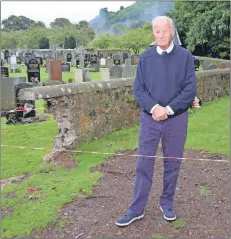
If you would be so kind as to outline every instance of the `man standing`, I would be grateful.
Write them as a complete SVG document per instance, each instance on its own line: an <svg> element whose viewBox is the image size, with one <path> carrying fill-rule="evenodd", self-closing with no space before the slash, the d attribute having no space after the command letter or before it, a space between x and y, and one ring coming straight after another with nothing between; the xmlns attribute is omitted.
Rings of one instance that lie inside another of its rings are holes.
<svg viewBox="0 0 231 239"><path fill-rule="evenodd" d="M160 16L153 19L152 24L154 37L156 42L156 46L154 46L145 51L140 57L134 84L134 95L141 108L140 123L139 145L138 154L153 157L138 157L137 161L135 182L133 199L125 215L118 218L116 225L121 226L127 226L136 220L143 218L145 209L152 184L155 157L161 139L164 157L174 157L176 158L164 159L163 190L160 200L160 209L163 213L165 219L171 221L176 219L176 215L174 207L174 198L181 162L183 155L187 132L188 120L187 110L191 105L196 95L196 79L192 54L186 49L174 44L172 40L175 30L172 19L165 16Z"/></svg>

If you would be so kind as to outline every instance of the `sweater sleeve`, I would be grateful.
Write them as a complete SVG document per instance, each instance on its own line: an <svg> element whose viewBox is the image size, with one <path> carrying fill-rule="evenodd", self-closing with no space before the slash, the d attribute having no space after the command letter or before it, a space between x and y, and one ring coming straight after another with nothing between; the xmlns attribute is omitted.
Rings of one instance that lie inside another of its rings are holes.
<svg viewBox="0 0 231 239"><path fill-rule="evenodd" d="M186 74L184 83L184 87L180 94L175 98L168 104L174 112L175 113L176 113L181 110L186 110L192 103L196 95L196 78L194 65L194 61L192 56L191 53L188 56L187 62L186 65Z"/></svg>
<svg viewBox="0 0 231 239"><path fill-rule="evenodd" d="M145 84L142 72L142 59L140 59L138 64L135 78L134 85L134 94L135 98L142 109L150 113L150 112L154 105L158 104L158 102L151 98L149 93L145 85Z"/></svg>

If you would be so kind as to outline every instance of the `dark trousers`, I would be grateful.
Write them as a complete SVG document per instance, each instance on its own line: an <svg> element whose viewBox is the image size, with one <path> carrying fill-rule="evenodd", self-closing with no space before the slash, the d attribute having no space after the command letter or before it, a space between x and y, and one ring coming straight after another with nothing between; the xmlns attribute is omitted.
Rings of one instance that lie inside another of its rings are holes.
<svg viewBox="0 0 231 239"><path fill-rule="evenodd" d="M186 112L172 118L170 118L164 121L157 122L153 120L151 116L141 111L140 120L140 126L139 145L138 154L141 155L156 156L157 151L160 140L162 141L163 157L174 157L183 158L184 146L186 140L188 121L188 113ZM142 214L147 203L152 183L154 168L155 158L145 157L140 156L137 160L136 175L133 199L127 213L129 215L138 215ZM166 206L169 208L173 208L174 204L174 199L178 176L181 164L181 159L160 159L164 161L163 184L163 191L160 200L160 206Z"/></svg>

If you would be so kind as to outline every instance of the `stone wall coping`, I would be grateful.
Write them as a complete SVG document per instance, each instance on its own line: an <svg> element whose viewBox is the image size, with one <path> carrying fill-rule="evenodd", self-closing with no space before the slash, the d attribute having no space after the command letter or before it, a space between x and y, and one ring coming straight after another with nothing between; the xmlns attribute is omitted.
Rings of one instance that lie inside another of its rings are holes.
<svg viewBox="0 0 231 239"><path fill-rule="evenodd" d="M68 96L81 93L88 93L92 92L94 93L98 92L102 92L108 89L114 89L122 86L126 87L132 85L134 81L134 77L127 78L113 79L106 81L98 81L88 82L74 83L70 83L59 85L43 86L39 86L31 88L24 88L19 91L19 99L24 100L32 100L47 99L64 96ZM230 67L225 69L216 69L201 71L196 72L196 77L214 76L224 74L230 74Z"/></svg>
<svg viewBox="0 0 231 239"><path fill-rule="evenodd" d="M208 76L219 75L226 74L230 74L230 68L226 68L224 69L215 69L200 71L196 71L196 77L203 77Z"/></svg>
<svg viewBox="0 0 231 239"><path fill-rule="evenodd" d="M114 89L122 86L127 87L125 86L129 86L133 85L134 77L133 77L128 78L112 79L108 81L98 81L88 82L74 83L70 83L59 85L43 86L39 86L31 88L25 88L20 90L18 95L19 99L24 100L30 100L47 99L64 96L68 96L81 93L99 92L103 92L107 89Z"/></svg>
<svg viewBox="0 0 231 239"><path fill-rule="evenodd" d="M195 58L203 60L214 61L220 62L223 63L221 62L226 63L230 63L230 60L223 59L217 58L213 58L198 56L194 56Z"/></svg>

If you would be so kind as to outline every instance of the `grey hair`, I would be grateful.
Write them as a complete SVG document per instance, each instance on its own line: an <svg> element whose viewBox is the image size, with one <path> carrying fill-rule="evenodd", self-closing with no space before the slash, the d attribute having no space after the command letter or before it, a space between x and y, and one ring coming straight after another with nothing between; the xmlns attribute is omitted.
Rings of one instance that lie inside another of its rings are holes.
<svg viewBox="0 0 231 239"><path fill-rule="evenodd" d="M172 29L172 33L174 36L175 30L175 26L173 21L170 17L164 16L158 16L154 18L153 17L152 24L152 28L154 33L154 27L155 23L161 20L168 20L170 23Z"/></svg>

